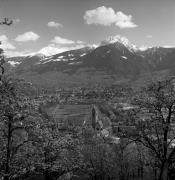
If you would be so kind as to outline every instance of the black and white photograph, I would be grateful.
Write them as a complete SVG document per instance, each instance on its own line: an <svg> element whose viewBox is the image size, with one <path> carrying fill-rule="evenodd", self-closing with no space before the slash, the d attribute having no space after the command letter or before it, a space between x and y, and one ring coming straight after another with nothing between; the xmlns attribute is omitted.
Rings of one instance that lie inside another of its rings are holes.
<svg viewBox="0 0 175 180"><path fill-rule="evenodd" d="M175 180L175 0L0 0L0 180Z"/></svg>

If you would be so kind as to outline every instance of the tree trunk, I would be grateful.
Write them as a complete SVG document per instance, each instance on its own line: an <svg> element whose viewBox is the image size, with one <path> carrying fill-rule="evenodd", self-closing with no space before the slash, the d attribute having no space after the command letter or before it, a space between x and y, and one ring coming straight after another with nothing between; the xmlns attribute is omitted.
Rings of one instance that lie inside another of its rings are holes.
<svg viewBox="0 0 175 180"><path fill-rule="evenodd" d="M9 178L10 177L6 176L5 175L4 180L9 180Z"/></svg>
<svg viewBox="0 0 175 180"><path fill-rule="evenodd" d="M159 177L159 180L168 180L168 174L169 162L167 161L165 161L162 165Z"/></svg>
<svg viewBox="0 0 175 180"><path fill-rule="evenodd" d="M49 172L46 170L44 173L44 180L51 180L51 178Z"/></svg>
<svg viewBox="0 0 175 180"><path fill-rule="evenodd" d="M10 123L11 119L9 118L8 126L8 130L7 145L6 159L5 168L5 173L4 180L9 180L9 165L11 150L10 151L11 146L10 148L11 142L11 121Z"/></svg>

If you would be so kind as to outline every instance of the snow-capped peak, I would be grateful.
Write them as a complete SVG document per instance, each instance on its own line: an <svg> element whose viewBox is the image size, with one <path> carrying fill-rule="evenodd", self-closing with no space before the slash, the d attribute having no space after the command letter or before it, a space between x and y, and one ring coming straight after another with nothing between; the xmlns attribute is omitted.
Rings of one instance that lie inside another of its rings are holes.
<svg viewBox="0 0 175 180"><path fill-rule="evenodd" d="M126 37L118 35L114 36L111 36L109 37L105 40L101 42L101 46L104 46L105 45L117 43L117 42L122 44L130 50L133 51L138 50L138 48L129 41Z"/></svg>
<svg viewBox="0 0 175 180"><path fill-rule="evenodd" d="M152 47L142 46L141 47L140 46L138 50L142 51L146 51L148 49Z"/></svg>
<svg viewBox="0 0 175 180"><path fill-rule="evenodd" d="M106 39L107 40L102 41L101 45L102 44L110 44L114 43L119 42L125 45L126 45L130 44L129 40L125 37L118 35L114 36L111 36Z"/></svg>
<svg viewBox="0 0 175 180"><path fill-rule="evenodd" d="M41 59L46 57L46 55L41 53L37 53L32 55L31 54L31 58L32 56L36 56L40 58L41 58Z"/></svg>
<svg viewBox="0 0 175 180"><path fill-rule="evenodd" d="M61 53L65 51L69 51L68 50L67 48L60 48L49 46L45 47L44 47L36 53L41 54L43 54L45 56L50 56Z"/></svg>
<svg viewBox="0 0 175 180"><path fill-rule="evenodd" d="M100 46L96 44L89 44L87 47L91 49L95 49Z"/></svg>

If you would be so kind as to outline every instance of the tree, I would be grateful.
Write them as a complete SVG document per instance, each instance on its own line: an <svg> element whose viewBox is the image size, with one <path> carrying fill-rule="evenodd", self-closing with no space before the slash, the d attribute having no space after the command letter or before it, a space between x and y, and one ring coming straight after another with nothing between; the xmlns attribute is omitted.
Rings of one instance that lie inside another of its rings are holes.
<svg viewBox="0 0 175 180"><path fill-rule="evenodd" d="M0 82L1 82L2 75L4 74L4 67L3 66L5 62L5 57L4 59L3 52L4 52L3 49L0 48L0 70L1 68ZM13 22L13 20L9 20L8 18L4 18L0 23L0 25L5 25L10 26ZM1 41L0 43L1 45Z"/></svg>
<svg viewBox="0 0 175 180"><path fill-rule="evenodd" d="M0 67L1 71L0 80L0 156L1 160L0 165L0 176L7 180L15 176L19 176L20 174L24 174L30 166L29 158L26 157L30 154L33 147L31 143L32 132L34 127L36 127L35 115L33 105L30 98L26 96L23 92L23 87L28 86L24 81L18 80L4 74L5 72L3 66L5 62L3 54L3 49L0 52ZM7 18L3 24L11 25L10 22L8 22ZM25 157L27 159L24 161Z"/></svg>
<svg viewBox="0 0 175 180"><path fill-rule="evenodd" d="M14 21L7 18L4 18L0 23L0 25L6 25L10 26L13 22Z"/></svg>
<svg viewBox="0 0 175 180"><path fill-rule="evenodd" d="M21 157L24 161L24 154L26 154L30 147L26 148L29 144L31 136L32 137L31 133L31 129L36 126L35 120L32 116L32 105L29 98L18 92L18 87L23 85L22 83L7 76L3 76L1 80L0 91L0 129L1 139L0 144L1 144L0 148L1 164L0 162L1 168L1 176L4 176L4 179L7 180L15 175L19 175L26 167L20 166Z"/></svg>
<svg viewBox="0 0 175 180"><path fill-rule="evenodd" d="M159 175L158 180L167 180L170 173L170 168L175 161L175 148L174 144L175 140L175 126L174 128L175 120L175 95L174 78L170 78L172 79L157 82L153 83L146 88L145 88L134 98L133 105L135 107L134 111L134 115L135 121L133 124L136 128L135 134L129 137L133 140L138 142L148 149L153 155L158 165L159 171ZM128 135L130 134L125 133Z"/></svg>
<svg viewBox="0 0 175 180"><path fill-rule="evenodd" d="M103 137L102 136L98 136L96 132L91 127L87 126L84 126L82 134L83 138L82 153L84 157L84 168L85 166L84 176L87 176L88 179L96 180L115 179L117 178L118 168L118 163L119 163L115 153L112 145L105 141Z"/></svg>
<svg viewBox="0 0 175 180"><path fill-rule="evenodd" d="M63 176L68 173L74 173L80 169L82 164L82 158L80 148L79 130L71 129L68 128L70 127L65 127L68 129L63 129L60 127L60 123L54 118L54 115L49 115L46 107L48 102L47 102L39 104L39 109L40 119L38 122L38 126L37 131L36 131L34 140L36 149L35 154L37 157L37 163L35 163L36 171L43 173L45 179L48 180L53 179L53 175L58 178L58 177Z"/></svg>

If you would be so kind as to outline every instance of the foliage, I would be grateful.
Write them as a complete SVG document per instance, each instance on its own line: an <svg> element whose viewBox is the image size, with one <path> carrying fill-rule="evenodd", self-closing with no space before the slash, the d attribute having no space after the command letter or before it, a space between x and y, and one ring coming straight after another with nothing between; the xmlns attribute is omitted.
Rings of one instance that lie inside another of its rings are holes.
<svg viewBox="0 0 175 180"><path fill-rule="evenodd" d="M2 72L0 80L0 156L1 160L0 165L0 176L5 178L7 180L13 177L18 176L25 173L30 169L31 159L27 158L33 149L32 143L31 142L32 132L36 125L35 117L35 113L32 102L31 102L30 98L25 95L23 88L27 85L24 81L15 79L9 76L4 74L4 70L3 65L5 62L3 55L1 53L1 58L0 65Z"/></svg>
<svg viewBox="0 0 175 180"><path fill-rule="evenodd" d="M174 163L175 153L174 141L175 141L174 127L175 107L175 97L174 80L172 77L171 79L154 83L149 86L145 88L134 98L135 113L134 117L136 121L132 123L136 126L136 131L134 135L131 139L142 144L144 146L150 150L153 155L156 159L154 160L158 162L157 164L159 168L159 180L167 180L168 176L170 172L170 166Z"/></svg>
<svg viewBox="0 0 175 180"><path fill-rule="evenodd" d="M33 141L35 143L36 151L35 150L34 154L36 157L37 161L35 161L35 165L36 171L37 171L44 174L46 179L48 179L52 177L52 173L56 177L58 177L64 174L71 172L75 172L82 167L82 156L80 152L81 146L81 140L79 137L79 131L76 130L78 129L69 129L65 130L61 128L60 124L51 116L50 116L46 113L48 113L45 108L42 108L43 104L40 104L39 111L40 116L40 120L38 120L38 126L35 132L35 137Z"/></svg>

